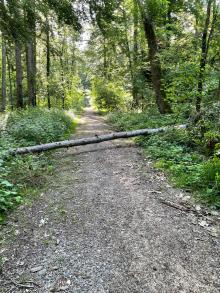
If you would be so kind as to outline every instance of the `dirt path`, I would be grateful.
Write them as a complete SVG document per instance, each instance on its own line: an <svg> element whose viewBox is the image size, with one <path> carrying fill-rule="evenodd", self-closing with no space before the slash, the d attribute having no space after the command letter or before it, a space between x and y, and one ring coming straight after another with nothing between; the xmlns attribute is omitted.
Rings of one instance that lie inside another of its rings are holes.
<svg viewBox="0 0 220 293"><path fill-rule="evenodd" d="M5 293L30 292L56 292L60 291L72 293L124 293L183 292L214 293L220 292L220 240L210 235L210 231L199 225L203 219L192 212L185 212L161 203L160 198L177 203L183 200L183 194L169 186L165 178L151 167L150 163L141 155L141 150L128 141L123 140L59 151L55 155L59 162L57 170L46 192L31 206L20 208L2 232L9 235L2 245L1 253L6 261L0 276L0 292ZM92 135L109 131L102 118L88 111L78 130L78 136Z"/></svg>

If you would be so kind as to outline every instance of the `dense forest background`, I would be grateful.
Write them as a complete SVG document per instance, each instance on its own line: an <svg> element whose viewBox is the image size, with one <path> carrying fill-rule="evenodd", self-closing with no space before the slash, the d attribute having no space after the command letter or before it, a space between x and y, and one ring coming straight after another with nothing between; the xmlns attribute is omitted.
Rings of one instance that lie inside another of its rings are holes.
<svg viewBox="0 0 220 293"><path fill-rule="evenodd" d="M173 111L183 112L187 115L195 111L199 113L202 107L211 107L213 103L217 108L220 93L219 80L219 1L184 1L180 0L118 1L64 1L60 2L55 0L39 1L30 0L16 1L12 0L6 1L2 0L0 5L1 21L1 42L2 46L1 67L2 84L1 89L1 110L20 108L31 106L41 106L69 108L75 106L80 106L87 90L95 96L97 106L101 109L113 110L118 109L134 109L145 110L154 107L155 102L161 114Z"/></svg>
<svg viewBox="0 0 220 293"><path fill-rule="evenodd" d="M153 127L186 123L189 128L185 131L176 131L147 139L138 140L157 161L157 167L167 169L178 186L197 191L202 199L216 207L220 207L220 163L218 157L218 151L220 147L219 117L220 81L220 4L218 0L126 0L122 1L104 0L96 1L90 0L78 1L62 0L0 0L1 57L1 111L10 113L6 129L7 135L2 135L4 150L13 145L24 145L58 140L62 138L64 133L70 133L73 126L63 112L56 110L47 111L44 109L73 109L79 111L90 102L100 111L115 112L108 116L109 121L118 129L129 129ZM11 183L2 178L2 186L11 192ZM5 164L2 159L2 168L7 169ZM58 117L62 125L57 124Z"/></svg>

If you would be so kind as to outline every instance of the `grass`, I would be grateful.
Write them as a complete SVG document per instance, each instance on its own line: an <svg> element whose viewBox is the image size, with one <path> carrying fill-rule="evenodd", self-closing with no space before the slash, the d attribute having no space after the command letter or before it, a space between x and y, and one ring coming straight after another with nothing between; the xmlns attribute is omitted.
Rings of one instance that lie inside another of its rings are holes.
<svg viewBox="0 0 220 293"><path fill-rule="evenodd" d="M149 136L139 137L135 139L136 143L143 147L147 155L150 155L155 162L155 166L160 169L165 171L175 186L192 191L196 198L197 199L213 208L220 208L220 159L215 156L209 156L203 145L202 138L201 141L192 134L190 130L178 129L171 129L170 131ZM116 113L108 114L107 119L117 130L130 130L146 128L155 128L165 126L185 123L184 118L173 114L167 115L162 115L155 113Z"/></svg>

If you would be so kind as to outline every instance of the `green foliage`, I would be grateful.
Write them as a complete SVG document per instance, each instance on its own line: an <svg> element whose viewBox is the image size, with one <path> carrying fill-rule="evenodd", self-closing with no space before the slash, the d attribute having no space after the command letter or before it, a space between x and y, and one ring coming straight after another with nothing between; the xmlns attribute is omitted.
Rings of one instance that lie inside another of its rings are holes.
<svg viewBox="0 0 220 293"><path fill-rule="evenodd" d="M220 160L218 157L214 157L206 162L203 166L200 179L200 183L203 189L202 198L205 202L209 203L216 206L220 209Z"/></svg>
<svg viewBox="0 0 220 293"><path fill-rule="evenodd" d="M208 159L205 155L201 153L201 142L199 139L197 145L195 138L192 144L193 138L191 132L183 129L179 130L175 129L167 132L153 135L136 138L136 142L144 148L147 154L151 156L156 162L156 167L167 171L172 181L179 187L186 188L195 192L204 202L216 207L220 209L220 159L216 157L212 159ZM125 114L119 113L113 113L108 116L108 121L112 123L118 130L127 130L157 127L177 124L184 121L180 118L176 119L175 115L168 115L162 116L155 113L129 113ZM208 133L204 136L206 140L217 136L216 133Z"/></svg>
<svg viewBox="0 0 220 293"><path fill-rule="evenodd" d="M2 179L0 179L0 213L4 212L10 209L16 205L22 202L22 198L18 193L16 188L13 184L6 180Z"/></svg>
<svg viewBox="0 0 220 293"><path fill-rule="evenodd" d="M52 172L53 170L53 165L49 155L42 154L38 155L29 155L13 157L9 156L8 151L10 148L20 146L52 141L54 139L59 139L66 138L73 130L74 125L72 119L63 111L54 110L50 111L43 109L29 109L22 111L17 111L10 114L7 125L6 132L0 134L0 222L3 221L3 214L15 207L22 202L24 196L30 188L39 187L44 181L44 176Z"/></svg>
<svg viewBox="0 0 220 293"><path fill-rule="evenodd" d="M215 150L217 150L219 149L220 137L220 133L217 131L208 131L204 133L204 140L203 138L204 145L206 148L209 154L213 154Z"/></svg>
<svg viewBox="0 0 220 293"><path fill-rule="evenodd" d="M21 145L31 145L61 140L63 138L69 135L72 131L74 127L74 124L71 118L64 113L63 111L59 110L50 110L31 108L23 111L18 111L10 113L7 124L7 131L12 138Z"/></svg>
<svg viewBox="0 0 220 293"><path fill-rule="evenodd" d="M20 156L13 158L8 162L8 166L10 167L10 172L9 177L12 183L16 185L17 186L22 186L23 189L28 189L29 187L33 187L33 188L41 186L44 182L44 174L50 174L53 170L53 165L50 156L44 155L46 154L32 155L30 155L32 154L24 156L20 157Z"/></svg>
<svg viewBox="0 0 220 293"><path fill-rule="evenodd" d="M17 189L13 183L7 179L10 173L10 168L6 164L5 157L6 159L7 151L7 147L9 147L9 145L6 139L2 136L0 136L0 223L1 221L1 213L6 211L11 208L15 205L21 202L21 198L17 190Z"/></svg>
<svg viewBox="0 0 220 293"><path fill-rule="evenodd" d="M65 107L68 109L72 109L72 108L77 111L81 111L85 105L84 97L84 93L82 87L79 77L73 76L72 80L71 85L66 91L65 96L66 96L66 100Z"/></svg>
<svg viewBox="0 0 220 293"><path fill-rule="evenodd" d="M129 130L145 128L155 128L170 125L172 125L176 123L181 123L183 120L181 116L176 116L175 114L163 115L159 115L158 110L155 108L148 112L137 113L133 112L126 113L118 112L110 113L108 116L108 121L114 125L118 128L122 130L124 129Z"/></svg>
<svg viewBox="0 0 220 293"><path fill-rule="evenodd" d="M72 6L72 1L66 0L61 1L57 0L47 0L44 2L48 3L49 7L53 9L57 14L59 22L63 24L67 24L72 26L75 28L73 29L79 30L81 29L81 25L79 21L77 13L75 10L75 6L73 4Z"/></svg>
<svg viewBox="0 0 220 293"><path fill-rule="evenodd" d="M98 110L103 110L112 111L122 109L125 103L126 94L121 86L116 83L112 82L107 82L102 79L96 78L93 80L92 89L92 95L94 103Z"/></svg>
<svg viewBox="0 0 220 293"><path fill-rule="evenodd" d="M169 1L165 0L148 0L146 1L145 1L148 13L152 19L154 19L160 16L164 15L167 10L168 5Z"/></svg>

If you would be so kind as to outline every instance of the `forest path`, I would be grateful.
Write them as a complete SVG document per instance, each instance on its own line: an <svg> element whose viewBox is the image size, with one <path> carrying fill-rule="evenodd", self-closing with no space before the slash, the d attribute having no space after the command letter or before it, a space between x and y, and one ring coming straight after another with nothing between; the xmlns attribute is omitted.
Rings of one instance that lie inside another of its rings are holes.
<svg viewBox="0 0 220 293"><path fill-rule="evenodd" d="M5 293L30 292L38 292L99 293L162 293L183 292L214 293L220 292L220 243L218 238L211 236L209 232L198 224L202 219L192 212L185 212L163 204L161 198L177 203L184 199L180 190L172 188L161 173L153 169L150 162L142 155L141 150L129 140L119 140L95 145L82 146L55 152L54 156L58 162L55 174L50 180L49 186L34 203L20 208L14 214L14 219L3 228L4 241L1 251L6 261L0 275L0 292ZM89 111L84 114L76 136L80 137L109 132L108 127L100 116Z"/></svg>

